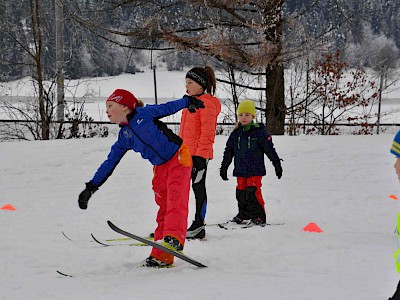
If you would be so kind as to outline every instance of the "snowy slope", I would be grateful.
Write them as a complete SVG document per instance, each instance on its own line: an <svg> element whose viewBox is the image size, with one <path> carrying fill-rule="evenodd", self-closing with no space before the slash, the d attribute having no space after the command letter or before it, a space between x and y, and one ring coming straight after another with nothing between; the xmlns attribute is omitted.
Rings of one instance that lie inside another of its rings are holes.
<svg viewBox="0 0 400 300"><path fill-rule="evenodd" d="M79 210L76 198L107 154L115 138L99 139L0 143L0 207L8 203L16 207L15 211L0 210L0 282L1 300L30 299L245 299L303 300L326 299L350 299L365 300L386 299L393 294L399 278L394 266L393 255L396 248L396 238L393 232L400 203L389 198L390 193L400 195L400 188L393 169L394 159L388 151L394 134L384 134L377 136L274 136L276 150L283 159L284 176L281 180L276 179L271 166L263 180L263 191L270 221L285 221L283 226L226 231L213 226L207 226L207 241L188 241L184 252L210 266L206 269L199 269L177 259L174 268L162 270L136 268L135 264L148 256L151 248L122 246L104 248L90 241L90 232L100 238L118 237L106 224L107 219L125 229L144 236L154 230L156 209L151 188L152 167L135 152L128 152L110 178L92 198L87 211ZM216 158L209 164L208 187L209 200L207 220L209 224L227 220L236 214L235 179L224 182L219 177L218 170L227 136L217 136L215 146ZM301 230L310 222L314 222L325 232L321 233L309 233ZM193 218L194 198L191 194L189 223ZM74 274L73 279L57 275L56 270ZM75 241L69 241L61 234L62 230Z"/></svg>

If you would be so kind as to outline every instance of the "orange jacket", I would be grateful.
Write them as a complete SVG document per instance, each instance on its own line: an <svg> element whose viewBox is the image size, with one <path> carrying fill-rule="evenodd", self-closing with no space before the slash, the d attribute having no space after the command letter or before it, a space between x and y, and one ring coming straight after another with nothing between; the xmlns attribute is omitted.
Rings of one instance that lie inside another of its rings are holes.
<svg viewBox="0 0 400 300"><path fill-rule="evenodd" d="M207 159L213 159L213 145L215 138L217 122L217 118L221 110L221 105L219 99L209 94L203 94L196 97L204 102L205 108L199 109L194 113L190 113L187 109L183 109L182 114L179 135L183 140L183 141L189 148L192 156L200 156Z"/></svg>

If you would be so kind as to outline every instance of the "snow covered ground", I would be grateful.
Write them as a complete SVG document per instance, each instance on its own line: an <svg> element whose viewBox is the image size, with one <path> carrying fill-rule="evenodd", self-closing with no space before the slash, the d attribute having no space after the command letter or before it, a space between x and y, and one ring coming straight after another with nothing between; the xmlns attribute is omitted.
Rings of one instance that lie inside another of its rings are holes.
<svg viewBox="0 0 400 300"><path fill-rule="evenodd" d="M105 222L110 220L124 229L140 235L146 235L155 229L156 206L151 188L152 169L150 164L133 151L127 153L111 177L92 198L87 211L79 210L77 203L78 195L108 153L115 138L0 143L0 207L11 203L16 211L0 210L0 291L2 300L37 299L94 299L211 299L338 300L346 299L367 300L386 299L393 294L399 279L393 260L393 254L397 246L394 231L399 202L387 197L392 194L400 196L400 186L393 169L394 157L389 152L393 134L384 134L377 136L274 136L276 150L283 159L284 174L282 180L277 179L268 161L268 174L263 179L263 192L270 222L286 222L283 226L226 231L214 226L207 226L207 240L186 242L185 253L207 265L207 269L200 269L176 258L174 269L142 269L134 266L149 255L151 248L130 246L103 247L91 241L90 233L102 239L118 237ZM215 159L210 162L208 180L209 205L206 221L210 224L227 220L236 214L235 180L232 176L228 182L220 180L218 170L227 136L217 136L215 146ZM322 229L323 233L312 233L301 230L312 221ZM194 199L191 194L189 223L193 219ZM74 275L71 279L57 274L56 269ZM62 235L63 231L75 241L69 241Z"/></svg>
<svg viewBox="0 0 400 300"><path fill-rule="evenodd" d="M263 192L270 222L286 222L283 226L226 231L214 226L207 226L207 240L186 242L185 253L207 265L208 269L198 269L176 258L175 268L162 270L137 268L136 264L149 255L151 248L130 246L103 247L91 241L91 233L102 240L119 236L108 227L106 221L110 220L125 230L144 236L154 231L156 208L151 188L152 168L149 162L142 160L139 154L128 152L110 178L92 198L87 211L79 210L77 203L78 195L107 154L115 138L0 143L0 207L10 204L16 207L16 211L0 210L0 300L38 299L97 299L213 299L336 300L348 299L365 300L386 299L394 293L399 277L394 267L393 254L397 247L394 231L399 202L387 197L392 194L400 196L400 186L393 169L394 159L389 151L396 129L392 128L385 134L370 136L274 136L274 143L279 154L283 159L284 176L280 181L275 177L272 166L267 161L267 175L263 179ZM95 119L107 120L104 111L104 100L115 88L126 88L148 103L153 103L152 73L144 73L89 80L70 93L81 96L88 91L96 91L97 98L87 105ZM216 136L215 159L210 162L207 182L209 201L206 222L210 224L226 221L236 215L235 177L224 183L218 172L227 136ZM176 74L158 71L158 95L161 100L179 98L184 94L184 71ZM22 83L3 84L2 95L25 96L32 92ZM398 107L399 91L395 89L385 96L393 107ZM312 221L322 229L323 233L312 233L301 230ZM189 224L194 215L194 197L191 193ZM72 278L59 275L56 270L71 274ZM224 98L223 88L219 88L219 97ZM75 241L69 241L63 236L63 232Z"/></svg>

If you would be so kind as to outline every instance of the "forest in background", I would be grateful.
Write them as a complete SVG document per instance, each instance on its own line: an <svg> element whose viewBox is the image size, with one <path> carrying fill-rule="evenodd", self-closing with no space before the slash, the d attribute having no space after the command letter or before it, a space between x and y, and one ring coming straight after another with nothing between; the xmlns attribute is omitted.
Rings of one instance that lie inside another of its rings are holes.
<svg viewBox="0 0 400 300"><path fill-rule="evenodd" d="M138 1L124 1L131 4L104 8L103 1L85 0L63 1L64 11L63 28L65 69L65 78L74 79L86 77L109 76L140 71L142 67L150 64L149 49L163 49L161 63L166 63L169 70L178 70L184 67L207 63L219 68L219 62L194 51L177 49L161 40L149 41L135 37L123 36L116 37L109 33L100 33L96 30L76 21L75 15L92 19L108 28L129 29L134 24L140 24L149 18L155 12L148 9ZM283 3L283 37L284 47L295 43L307 50L307 39L323 39L324 46L329 44L331 48L341 49L348 63L373 67L382 60L382 56L390 58L392 64L396 63L399 56L400 38L400 1L375 1L339 0L338 1L288 0ZM34 44L32 32L30 28L31 16L29 1L14 1L0 0L0 81L14 80L26 76L34 76L33 66L26 50ZM40 0L43 53L42 58L44 76L49 79L54 77L56 73L55 0ZM178 24L199 26L202 13L189 15L186 11L190 5L184 1L164 1L159 1L160 7L172 6L169 12ZM293 55L285 59L285 64L289 64L303 55ZM128 46L123 48L116 43ZM325 47L319 51L327 51Z"/></svg>
<svg viewBox="0 0 400 300"><path fill-rule="evenodd" d="M337 134L337 125L344 122L360 126L359 134L371 134L375 126L380 130L380 107L376 113L373 105L381 106L382 92L398 80L399 43L396 25L399 3L392 1L360 2L353 0L321 1L294 1L276 0L260 1L192 0L188 1L172 0L149 1L145 0L118 0L104 1L82 0L27 0L17 3L0 0L0 34L2 50L0 64L1 73L0 81L8 81L26 77L31 78L35 87L29 102L20 104L1 96L0 107L13 122L13 127L6 124L0 129L7 138L23 127L36 139L63 138L67 137L65 125L71 124L73 136L79 137L79 126L92 120L84 111L85 99L74 99L71 111L64 97L64 80L115 75L140 72L147 66L154 70L161 65L172 71L195 65L211 65L222 74L216 81L230 86L229 109L235 111L246 90L258 93L254 100L270 134L299 133ZM24 129L16 138L26 136ZM291 74L289 82L285 77L286 72ZM373 78L367 73L373 69ZM287 123L291 124L288 130L284 128Z"/></svg>

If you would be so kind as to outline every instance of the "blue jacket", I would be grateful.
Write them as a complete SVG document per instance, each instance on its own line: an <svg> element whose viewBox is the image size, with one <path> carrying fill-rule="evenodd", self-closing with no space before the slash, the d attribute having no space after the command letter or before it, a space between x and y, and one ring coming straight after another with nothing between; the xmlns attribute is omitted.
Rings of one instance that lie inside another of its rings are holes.
<svg viewBox="0 0 400 300"><path fill-rule="evenodd" d="M118 135L118 139L111 148L111 150L107 158L101 165L90 182L97 187L102 185L112 173L119 162L128 150L133 150L140 153L143 158L148 160L155 166L167 162L179 149L183 141L158 119L173 114L189 105L189 99L185 97L184 98L158 105L147 105L144 107L137 107L133 113L127 116L130 124L122 125Z"/></svg>
<svg viewBox="0 0 400 300"><path fill-rule="evenodd" d="M280 159L274 148L272 138L268 133L264 125L262 124L257 124L253 123L248 130L244 130L244 126L240 126L233 131L229 137L226 146L221 167L228 168L234 157L234 165L233 176L238 177L262 176L266 175L266 171L264 161L264 153L272 161L279 161Z"/></svg>

